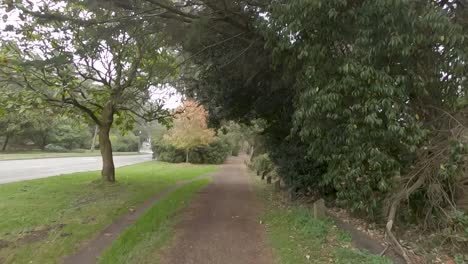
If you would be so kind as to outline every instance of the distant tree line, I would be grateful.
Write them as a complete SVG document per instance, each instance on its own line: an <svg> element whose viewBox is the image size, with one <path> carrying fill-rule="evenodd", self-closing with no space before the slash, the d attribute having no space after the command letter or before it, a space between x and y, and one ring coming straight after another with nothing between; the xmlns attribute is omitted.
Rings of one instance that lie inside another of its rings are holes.
<svg viewBox="0 0 468 264"><path fill-rule="evenodd" d="M3 152L16 152L36 150L55 152L84 151L91 151L93 140L99 141L94 138L95 126L91 125L84 120L81 120L77 117L72 117L62 114L58 114L49 109L35 109L34 111L26 110L21 112L8 112L0 116L0 150ZM138 151L142 141L148 138L147 128L138 125L135 130L123 134L118 130L112 131L110 138L113 144L113 150L119 152L134 152ZM99 144L95 143L94 148L99 148Z"/></svg>

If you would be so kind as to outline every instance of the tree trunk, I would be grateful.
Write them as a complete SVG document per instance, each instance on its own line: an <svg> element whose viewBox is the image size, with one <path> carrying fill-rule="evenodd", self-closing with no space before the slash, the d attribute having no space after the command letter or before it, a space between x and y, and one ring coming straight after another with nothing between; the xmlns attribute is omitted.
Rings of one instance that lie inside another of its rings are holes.
<svg viewBox="0 0 468 264"><path fill-rule="evenodd" d="M252 144L250 151L250 156L249 159L251 163L253 161L254 153L255 149L253 145Z"/></svg>
<svg viewBox="0 0 468 264"><path fill-rule="evenodd" d="M112 147L110 139L110 131L113 121L113 108L111 104L107 104L104 108L102 113L102 117L101 124L99 130L99 145L103 163L103 165L101 173L103 180L110 182L115 182L115 168L113 160Z"/></svg>
<svg viewBox="0 0 468 264"><path fill-rule="evenodd" d="M186 163L189 163L189 149L187 149L186 152Z"/></svg>
<svg viewBox="0 0 468 264"><path fill-rule="evenodd" d="M2 151L6 151L7 146L9 141L10 135L8 134L6 134L4 143L2 147Z"/></svg>
<svg viewBox="0 0 468 264"><path fill-rule="evenodd" d="M281 190L281 182L280 180L276 180L274 185L274 187L275 185L274 190L278 192L279 191Z"/></svg>
<svg viewBox="0 0 468 264"><path fill-rule="evenodd" d="M40 149L44 151L47 144L47 140L48 138L46 134L44 137L44 134L41 138Z"/></svg>
<svg viewBox="0 0 468 264"><path fill-rule="evenodd" d="M98 132L98 126L96 125L93 138L91 147L90 149L92 153L95 149L96 139Z"/></svg>

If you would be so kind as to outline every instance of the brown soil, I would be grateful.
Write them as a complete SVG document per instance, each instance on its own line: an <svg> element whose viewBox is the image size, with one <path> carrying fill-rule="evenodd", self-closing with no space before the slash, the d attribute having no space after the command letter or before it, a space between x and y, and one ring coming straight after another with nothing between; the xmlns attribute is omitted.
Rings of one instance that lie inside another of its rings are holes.
<svg viewBox="0 0 468 264"><path fill-rule="evenodd" d="M131 225L158 201L166 196L181 186L194 180L179 181L176 185L162 192L155 195L136 208L132 208L129 212L118 219L113 223L102 231L93 239L85 244L76 252L72 255L65 257L63 263L68 264L92 264L98 262L98 258L112 243L119 235L124 230ZM209 175L205 175L196 179L198 179L211 176Z"/></svg>
<svg viewBox="0 0 468 264"><path fill-rule="evenodd" d="M66 225L62 224L56 224L58 225L49 226L45 228L37 230L27 231L25 235L15 242L21 245L37 242L42 240L48 237L50 232L54 230L61 230Z"/></svg>
<svg viewBox="0 0 468 264"><path fill-rule="evenodd" d="M232 158L223 167L214 178L213 183L198 193L188 208L182 212L181 221L176 227L176 237L172 245L161 254L161 264L274 264L272 251L266 242L266 236L264 228L259 222L259 215L262 209L249 185L249 181L242 158Z"/></svg>
<svg viewBox="0 0 468 264"><path fill-rule="evenodd" d="M0 239L0 250L4 248L6 248L10 246L11 245L13 244L9 241Z"/></svg>

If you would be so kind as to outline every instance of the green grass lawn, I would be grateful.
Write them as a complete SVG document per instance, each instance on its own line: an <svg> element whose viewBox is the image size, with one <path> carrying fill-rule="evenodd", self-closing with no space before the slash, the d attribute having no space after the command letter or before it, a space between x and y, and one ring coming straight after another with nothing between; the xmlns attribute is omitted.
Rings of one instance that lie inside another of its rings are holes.
<svg viewBox="0 0 468 264"><path fill-rule="evenodd" d="M152 195L165 189L181 180L192 179L200 175L215 171L217 166L174 164L155 162L148 162L117 169L117 183L111 184L101 182L99 172L92 172L76 173L62 176L0 185L0 263L58 263L61 257L71 253L78 248L81 242L91 238L96 233L111 223L117 217L137 206Z"/></svg>
<svg viewBox="0 0 468 264"><path fill-rule="evenodd" d="M298 204L292 205L281 201L280 196L274 193L271 189L270 185L266 185L255 177L257 190L261 199L265 202L266 208L265 213L262 218L262 222L265 224L270 242L274 249L276 254L278 264L308 264L312 263L319 264L327 263L344 264L392 264L390 260L355 249L351 245L351 239L350 235L336 227L331 220L319 220L314 218L310 208L305 207Z"/></svg>
<svg viewBox="0 0 468 264"><path fill-rule="evenodd" d="M0 152L0 160L7 160L30 159L52 158L71 157L80 157L101 156L100 152L98 150L93 152L87 151L74 151L61 153L57 152L36 151L18 152L5 152L7 153ZM134 152L114 152L113 154L114 156L129 155L139 155L142 153Z"/></svg>
<svg viewBox="0 0 468 264"><path fill-rule="evenodd" d="M174 233L173 228L177 221L174 216L179 210L186 206L191 199L194 193L207 185L211 179L201 179L183 186L158 202L133 225L122 234L103 255L99 263L102 264L128 264L133 263L137 264L152 263L157 263L158 255L159 250L169 241Z"/></svg>

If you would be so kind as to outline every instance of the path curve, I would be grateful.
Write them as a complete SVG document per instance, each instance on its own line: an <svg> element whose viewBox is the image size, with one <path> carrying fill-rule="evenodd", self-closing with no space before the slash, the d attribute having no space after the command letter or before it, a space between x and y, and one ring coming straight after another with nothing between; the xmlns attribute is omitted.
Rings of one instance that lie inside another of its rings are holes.
<svg viewBox="0 0 468 264"><path fill-rule="evenodd" d="M162 252L161 263L166 264L273 264L273 253L267 242L265 230L258 220L262 207L251 187L242 157L230 158L214 178L214 182L196 194L189 207L182 212L181 221L176 227L176 236L172 244Z"/></svg>

